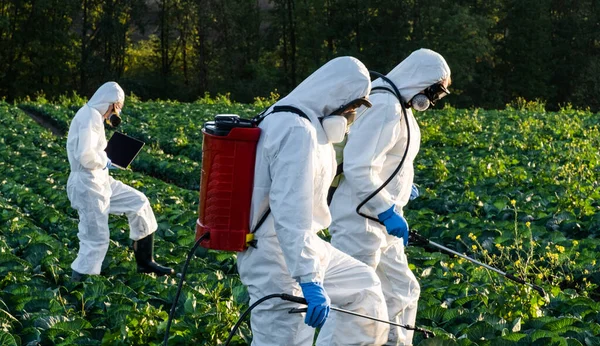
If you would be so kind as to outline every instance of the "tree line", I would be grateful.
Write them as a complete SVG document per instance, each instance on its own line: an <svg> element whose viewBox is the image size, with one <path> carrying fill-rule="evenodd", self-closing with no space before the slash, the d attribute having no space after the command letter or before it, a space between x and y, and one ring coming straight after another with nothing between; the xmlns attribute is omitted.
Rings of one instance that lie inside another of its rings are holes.
<svg viewBox="0 0 600 346"><path fill-rule="evenodd" d="M267 96L272 90L284 95L323 63L337 56L354 55L373 70L386 73L413 51L422 47L433 49L445 57L452 71L452 96L446 100L457 107L499 108L518 98L544 101L550 110L569 103L576 107L600 108L600 0L237 0L0 0L0 96L9 100L42 94L51 98L74 91L87 97L104 81L115 80L142 99L158 98L190 101L209 93L213 95L230 93L233 100L248 102L257 96Z"/></svg>

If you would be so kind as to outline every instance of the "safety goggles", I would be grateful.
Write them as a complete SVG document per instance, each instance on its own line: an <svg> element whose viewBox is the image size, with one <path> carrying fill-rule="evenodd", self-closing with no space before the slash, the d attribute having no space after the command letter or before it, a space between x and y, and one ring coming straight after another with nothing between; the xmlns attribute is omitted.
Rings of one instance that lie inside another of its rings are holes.
<svg viewBox="0 0 600 346"><path fill-rule="evenodd" d="M450 94L449 90L440 83L436 83L425 89L423 93L424 93L431 102L432 105L435 105L435 103L444 97Z"/></svg>

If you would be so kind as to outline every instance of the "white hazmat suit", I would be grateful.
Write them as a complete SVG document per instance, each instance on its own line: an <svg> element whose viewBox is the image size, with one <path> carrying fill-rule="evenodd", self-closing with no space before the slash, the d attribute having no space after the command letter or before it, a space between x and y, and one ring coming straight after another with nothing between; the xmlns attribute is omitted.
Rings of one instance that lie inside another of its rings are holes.
<svg viewBox="0 0 600 346"><path fill-rule="evenodd" d="M331 242L333 246L374 268L381 281L388 308L389 319L404 325L415 325L420 287L407 262L402 239L388 234L384 225L357 215L356 207L388 179L400 163L407 145L407 131L401 106L394 94L384 90L374 90L370 97L373 106L369 109L352 124L343 153L343 176L330 204L333 221L329 229L332 236ZM431 85L450 77L450 70L442 56L430 50L422 49L412 53L386 76L397 86L405 102ZM414 174L413 162L419 150L420 140L420 130L411 110L407 109L410 131L410 141L408 153L402 168L386 187L363 206L361 212L374 217L387 210L394 204L399 212L409 201ZM412 345L413 332L398 327L391 327L388 345ZM380 86L391 87L380 78L373 82L373 87Z"/></svg>
<svg viewBox="0 0 600 346"><path fill-rule="evenodd" d="M368 95L370 88L369 72L360 61L350 57L340 57L332 60L311 75L275 106L286 105L297 107L309 117L310 121L294 113L284 112L270 114L260 123L261 135L257 149L251 213L251 225L255 226L270 206L271 212L256 233L257 246L238 254L238 268L242 281L248 288L251 304L268 294L285 293L302 296L300 283L321 282L331 300L331 305L380 318L388 318L379 280L371 268L339 251L318 237L317 232L329 226L331 218L326 201L327 191L335 172L335 153L318 119L329 114L351 101ZM253 335L253 346L277 345L312 345L315 330L304 323L304 314L288 314L290 308L301 307L297 304L272 298L259 305L252 311L251 320ZM389 329L388 325L332 311L318 335L317 345L382 345L386 340Z"/></svg>
<svg viewBox="0 0 600 346"><path fill-rule="evenodd" d="M99 274L103 260L109 247L109 235L108 218L109 214L127 215L130 228L130 238L135 241L144 238L157 230L157 223L149 201L143 193L110 177L107 167L108 159L104 150L107 144L103 122L103 116L112 104L124 102L124 92L116 82L107 82L100 87L91 98L76 114L70 125L67 142L67 151L71 171L67 184L67 194L73 208L77 210L79 215L78 237L80 241L80 247L77 257L70 267L79 274Z"/></svg>

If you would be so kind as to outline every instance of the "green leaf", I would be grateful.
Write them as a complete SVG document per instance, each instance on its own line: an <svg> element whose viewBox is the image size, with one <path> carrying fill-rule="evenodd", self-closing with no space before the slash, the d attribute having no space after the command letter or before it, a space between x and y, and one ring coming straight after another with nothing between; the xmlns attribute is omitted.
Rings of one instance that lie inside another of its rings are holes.
<svg viewBox="0 0 600 346"><path fill-rule="evenodd" d="M504 338L495 338L491 343L491 345L498 346L513 346L517 345L517 343L516 341L508 340Z"/></svg>
<svg viewBox="0 0 600 346"><path fill-rule="evenodd" d="M18 346L18 345L15 339L12 335L7 332L3 331L0 331L0 345L7 346Z"/></svg>
<svg viewBox="0 0 600 346"><path fill-rule="evenodd" d="M555 332L553 332L545 330L534 330L530 335L531 340L534 341L535 341L542 338L552 338L556 336L557 336Z"/></svg>
<svg viewBox="0 0 600 346"><path fill-rule="evenodd" d="M424 340L419 343L418 346L458 346L457 342L451 339L445 339L441 337L436 337Z"/></svg>
<svg viewBox="0 0 600 346"><path fill-rule="evenodd" d="M66 331L78 331L86 328L90 328L93 326L88 321L81 318L75 318L75 319L67 321L62 321L55 323L51 328Z"/></svg>
<svg viewBox="0 0 600 346"><path fill-rule="evenodd" d="M34 321L34 326L37 328L44 330L52 328L55 325L60 322L67 321L68 321L68 318L64 316L44 316L39 318Z"/></svg>
<svg viewBox="0 0 600 346"><path fill-rule="evenodd" d="M493 202L494 207L498 209L499 210L503 210L506 205L507 201L504 199L498 199Z"/></svg>
<svg viewBox="0 0 600 346"><path fill-rule="evenodd" d="M190 293L189 293L186 300L184 304L185 313L189 314L193 314L196 310L196 305L197 301L194 295Z"/></svg>
<svg viewBox="0 0 600 346"><path fill-rule="evenodd" d="M463 297L456 299L453 303L453 305L462 306L467 303L478 299L479 297L479 295L471 295Z"/></svg>
<svg viewBox="0 0 600 346"><path fill-rule="evenodd" d="M497 331L493 326L488 323L483 321L479 321L470 326L467 331L467 335L470 340L474 341L483 340L487 340L495 338Z"/></svg>
<svg viewBox="0 0 600 346"><path fill-rule="evenodd" d="M568 346L584 346L579 340L572 338L568 338L567 341Z"/></svg>
<svg viewBox="0 0 600 346"><path fill-rule="evenodd" d="M233 286L232 293L236 303L241 304L248 304L249 299L249 295L246 286L242 285Z"/></svg>
<svg viewBox="0 0 600 346"><path fill-rule="evenodd" d="M424 319L429 320L436 323L440 323L444 317L444 315L447 309L445 309L439 306L432 306L434 307L430 307L419 313L420 317L420 318Z"/></svg>
<svg viewBox="0 0 600 346"><path fill-rule="evenodd" d="M527 336L526 334L520 333L510 333L506 335L501 338L508 341L518 341Z"/></svg>
<svg viewBox="0 0 600 346"><path fill-rule="evenodd" d="M86 299L91 299L104 298L106 293L106 286L103 281L97 280L94 281L94 282L90 284L85 287L84 295Z"/></svg>
<svg viewBox="0 0 600 346"><path fill-rule="evenodd" d="M531 345L533 346L568 346L567 339L560 337L557 336L553 337L546 337L538 339Z"/></svg>
<svg viewBox="0 0 600 346"><path fill-rule="evenodd" d="M588 346L600 346L600 337L596 336L594 337L586 337L585 340L585 345Z"/></svg>
<svg viewBox="0 0 600 346"><path fill-rule="evenodd" d="M0 309L0 321L6 320L14 322L18 322L18 319L16 318L11 314L7 311L3 309Z"/></svg>
<svg viewBox="0 0 600 346"><path fill-rule="evenodd" d="M580 320L570 317L564 317L551 322L547 323L543 326L544 329L552 331L556 331L562 329L567 326L570 326L575 323L579 321Z"/></svg>
<svg viewBox="0 0 600 346"><path fill-rule="evenodd" d="M447 309L447 311L445 311L443 318L443 323L450 323L456 318L462 315L462 312L458 309Z"/></svg>

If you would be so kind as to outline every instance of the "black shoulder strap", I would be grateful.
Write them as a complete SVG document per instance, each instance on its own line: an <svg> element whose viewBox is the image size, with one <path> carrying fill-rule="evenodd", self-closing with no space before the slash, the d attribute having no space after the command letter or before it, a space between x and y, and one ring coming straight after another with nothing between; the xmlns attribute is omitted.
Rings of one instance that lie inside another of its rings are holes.
<svg viewBox="0 0 600 346"><path fill-rule="evenodd" d="M337 189L338 186L330 186L328 191L327 200L327 205L330 206L334 194ZM334 180L344 173L343 168L343 162L341 162L337 167L336 172L334 176Z"/></svg>
<svg viewBox="0 0 600 346"><path fill-rule="evenodd" d="M395 96L398 100L400 102L402 102L398 97L394 91L388 87L384 86L376 86L371 89L371 93L372 91L381 90L386 91L390 93Z"/></svg>
<svg viewBox="0 0 600 346"><path fill-rule="evenodd" d="M283 112L289 112L294 113L310 121L310 118L301 110L293 106L285 105L280 106L274 106L272 112L265 114L264 115L265 111L261 112L256 119L257 126L267 115L274 113ZM270 206L260 219L255 228L250 232L253 233L259 229L266 219L270 213Z"/></svg>
<svg viewBox="0 0 600 346"><path fill-rule="evenodd" d="M270 113L266 113L266 112L268 108L262 111L258 116L253 119L254 123L258 126L266 117L267 116L273 113L284 112L289 112L297 114L297 115L310 121L310 119L303 111L296 107L288 105L283 105L281 106L277 106L273 107L273 109Z"/></svg>
<svg viewBox="0 0 600 346"><path fill-rule="evenodd" d="M277 106L273 107L273 111L270 113L285 112L289 112L297 114L297 115L310 121L310 118L301 110L293 106L285 105L281 106Z"/></svg>

